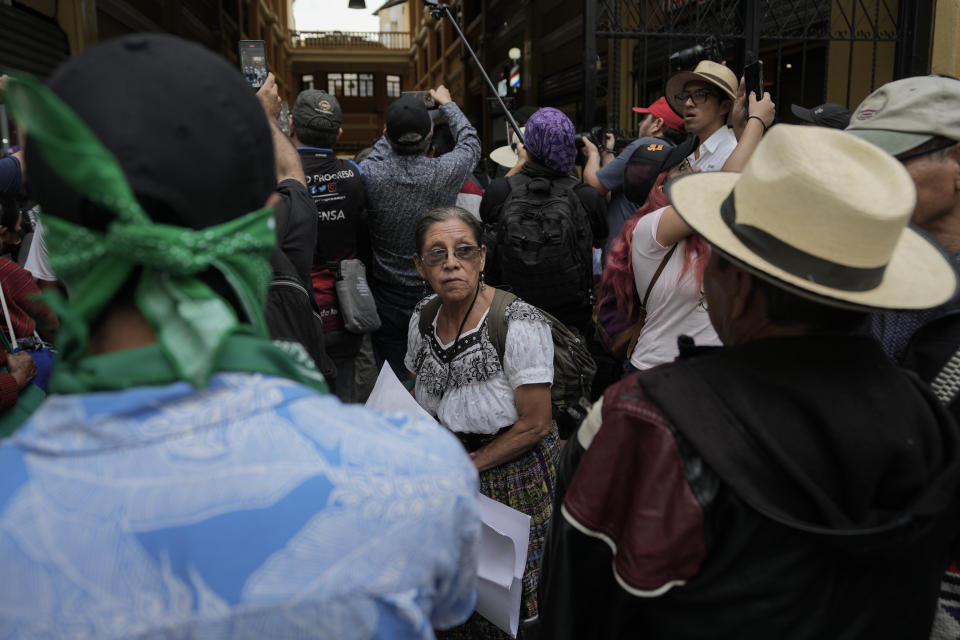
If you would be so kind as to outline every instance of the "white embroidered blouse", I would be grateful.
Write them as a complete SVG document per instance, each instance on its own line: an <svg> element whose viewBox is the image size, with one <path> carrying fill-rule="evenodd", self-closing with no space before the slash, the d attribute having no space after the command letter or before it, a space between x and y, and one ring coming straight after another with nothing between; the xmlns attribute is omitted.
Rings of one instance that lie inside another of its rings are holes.
<svg viewBox="0 0 960 640"><path fill-rule="evenodd" d="M503 364L490 338L485 313L477 327L463 333L457 343L442 344L436 334L436 317L429 335L422 336L419 330L420 312L431 296L421 301L415 309L409 324L406 368L416 375L415 396L420 405L449 429L456 432L491 434L516 422L518 417L513 391L522 384L553 383L553 344L549 322L538 309L518 299L506 307L504 315L507 325Z"/></svg>

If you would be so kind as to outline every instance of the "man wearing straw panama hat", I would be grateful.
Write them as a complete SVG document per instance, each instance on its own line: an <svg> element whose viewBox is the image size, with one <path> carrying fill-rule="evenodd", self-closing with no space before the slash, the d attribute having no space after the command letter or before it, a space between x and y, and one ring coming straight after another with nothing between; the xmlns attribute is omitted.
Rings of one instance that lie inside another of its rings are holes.
<svg viewBox="0 0 960 640"><path fill-rule="evenodd" d="M697 136L700 144L691 157L691 165L699 168L704 172L720 170L737 145L736 135L726 126L726 118L738 96L738 82L734 72L721 63L703 60L691 71L680 72L670 77L666 83L665 92L669 106L682 118L685 130Z"/></svg>
<svg viewBox="0 0 960 640"><path fill-rule="evenodd" d="M889 361L875 341L861 332L869 310L897 308L922 309L937 306L954 295L958 280L943 250L906 224L915 205L913 182L896 160L867 143L836 130L780 125L766 135L742 173L703 173L677 178L666 189L677 212L713 249L703 278L704 303L724 346L711 350L685 345L678 361L630 376L608 390L565 451L558 478L557 504L541 577L541 620L546 636L558 640L650 635L667 638L926 638L931 625L940 578L953 551L960 515L956 489L960 478L960 431L922 382Z"/></svg>

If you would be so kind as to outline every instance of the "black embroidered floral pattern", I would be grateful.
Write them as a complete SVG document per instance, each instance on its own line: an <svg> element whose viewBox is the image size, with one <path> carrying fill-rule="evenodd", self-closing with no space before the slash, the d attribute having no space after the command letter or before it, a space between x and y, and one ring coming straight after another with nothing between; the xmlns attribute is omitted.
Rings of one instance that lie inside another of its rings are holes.
<svg viewBox="0 0 960 640"><path fill-rule="evenodd" d="M549 325L549 321L539 309L518 299L506 307L505 312L505 319L508 325L512 320L531 321L535 321L542 322Z"/></svg>
<svg viewBox="0 0 960 640"><path fill-rule="evenodd" d="M490 339L487 325L488 319L484 318L478 330L458 340L455 345L444 348L436 337L435 331L422 335L423 339L414 360L418 387L433 396L440 397L453 388L461 388L468 385L486 381L503 372L503 367L495 348ZM517 299L505 308L504 317L508 325L514 320L550 323L540 310ZM432 296L421 301L414 310L418 315Z"/></svg>
<svg viewBox="0 0 960 640"><path fill-rule="evenodd" d="M417 384L433 396L442 396L447 390L485 381L501 373L503 368L495 349L490 340L485 319L478 330L445 349L441 346L434 333L426 336L415 359L417 374Z"/></svg>

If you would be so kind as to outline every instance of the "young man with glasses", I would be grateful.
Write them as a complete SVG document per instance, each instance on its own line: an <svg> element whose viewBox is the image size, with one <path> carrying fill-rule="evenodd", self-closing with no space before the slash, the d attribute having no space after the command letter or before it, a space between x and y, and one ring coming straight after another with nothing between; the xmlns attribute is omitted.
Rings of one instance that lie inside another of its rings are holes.
<svg viewBox="0 0 960 640"><path fill-rule="evenodd" d="M737 146L737 137L726 125L727 117L737 98L738 86L736 75L725 65L703 59L694 70L677 73L668 79L665 94L670 107L682 118L685 130L697 136L700 144L690 156L691 165L698 168L703 172L717 171L723 168L726 161Z"/></svg>

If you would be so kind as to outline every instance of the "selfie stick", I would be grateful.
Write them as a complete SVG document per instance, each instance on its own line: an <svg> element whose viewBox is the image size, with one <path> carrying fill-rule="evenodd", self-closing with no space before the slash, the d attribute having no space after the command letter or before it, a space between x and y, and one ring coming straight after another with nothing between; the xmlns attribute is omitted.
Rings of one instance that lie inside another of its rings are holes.
<svg viewBox="0 0 960 640"><path fill-rule="evenodd" d="M496 88L487 74L480 61L461 30L448 5L440 3L436 0L424 0L424 6L429 10L432 17L436 20L441 20L445 14L450 20L450 21L467 50L470 54L483 77L502 108L507 121L516 134L518 139L522 141L523 137L518 124L504 103Z"/></svg>

